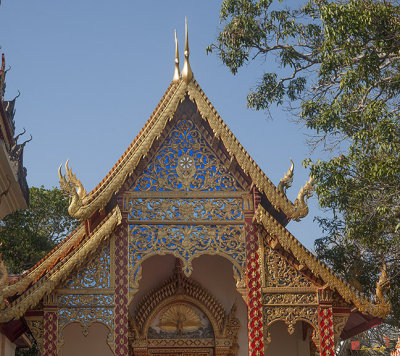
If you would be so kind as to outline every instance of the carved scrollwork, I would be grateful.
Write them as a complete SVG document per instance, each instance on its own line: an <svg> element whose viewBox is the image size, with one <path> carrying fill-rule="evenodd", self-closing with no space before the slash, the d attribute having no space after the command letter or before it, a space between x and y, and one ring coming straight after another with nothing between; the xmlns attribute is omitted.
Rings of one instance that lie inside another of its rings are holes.
<svg viewBox="0 0 400 356"><path fill-rule="evenodd" d="M148 199L144 198L133 198L128 195L124 197L124 211L128 211L128 221L132 222L149 221L173 221L178 222L187 221L200 222L198 223L212 221L216 223L221 222L226 222L239 221L243 220L243 203L241 198L197 199L183 198L179 199L157 198Z"/></svg>
<svg viewBox="0 0 400 356"><path fill-rule="evenodd" d="M283 294L279 293L274 294L263 294L263 304L266 305L318 305L318 300L316 293L285 293Z"/></svg>
<svg viewBox="0 0 400 356"><path fill-rule="evenodd" d="M312 285L304 276L293 267L289 265L287 261L271 248L267 248L265 251L265 259L266 281L266 286L271 287L311 287Z"/></svg>
<svg viewBox="0 0 400 356"><path fill-rule="evenodd" d="M238 287L242 287L244 283L243 279L246 260L245 252L244 233L243 226L239 225L154 225L135 225L130 227L129 242L130 277L130 287L134 290L138 289L138 285L141 275L141 264L143 260L154 255L172 254L183 262L183 268L186 275L189 276L192 270L192 263L193 259L204 254L218 254L228 259L233 265L234 276L236 279Z"/></svg>
<svg viewBox="0 0 400 356"><path fill-rule="evenodd" d="M227 167L223 164L212 150L203 137L193 121L187 119L183 119L178 121L161 147L142 174L138 178L132 187L133 191L173 191L177 190L184 191L234 191L242 189L240 185L229 171Z"/></svg>
<svg viewBox="0 0 400 356"><path fill-rule="evenodd" d="M273 323L277 321L283 321L287 326L288 333L292 335L295 330L295 324L299 321L305 321L311 325L314 329L312 338L314 343L318 346L319 335L318 330L318 318L317 307L309 306L269 306L268 308L264 308L264 319L265 339L268 344L271 340L268 330L268 327Z"/></svg>
<svg viewBox="0 0 400 356"><path fill-rule="evenodd" d="M69 289L101 288L110 288L110 249L109 244L103 248L97 256L84 268L73 273L64 285L64 288Z"/></svg>
<svg viewBox="0 0 400 356"><path fill-rule="evenodd" d="M215 348L215 354L237 356L239 347L238 342L238 334L240 323L236 316L236 308L234 304L228 315L220 303L205 289L197 282L185 276L182 271L182 263L177 259L175 270L172 276L160 284L160 286L146 294L139 302L134 313L130 318L129 322L131 330L130 337L130 344L135 353L147 355L150 348L162 347L164 351L169 347L177 347L187 350L190 354L194 354L195 348L204 347ZM198 332L193 331L202 326L205 319L207 327ZM154 326L159 327L159 331L153 330Z"/></svg>
<svg viewBox="0 0 400 356"><path fill-rule="evenodd" d="M81 325L83 335L87 335L89 331L89 328L93 323L98 322L102 323L108 327L109 331L107 341L111 348L114 349L114 297L111 295L85 295L76 294L72 295L60 295L57 297L58 311L58 349L64 344L63 335L63 330L69 323L77 322Z"/></svg>
<svg viewBox="0 0 400 356"><path fill-rule="evenodd" d="M337 345L337 344L340 340L340 336L348 320L350 314L349 313L347 314L334 314L333 317L334 338L334 344Z"/></svg>
<svg viewBox="0 0 400 356"><path fill-rule="evenodd" d="M43 317L25 317L25 320L37 344L39 350L43 355L43 336L44 332L43 325Z"/></svg>

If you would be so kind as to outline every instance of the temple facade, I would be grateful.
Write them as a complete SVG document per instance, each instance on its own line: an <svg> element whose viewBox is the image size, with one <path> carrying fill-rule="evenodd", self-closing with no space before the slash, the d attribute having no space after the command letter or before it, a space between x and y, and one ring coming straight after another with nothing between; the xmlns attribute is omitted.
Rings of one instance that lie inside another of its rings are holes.
<svg viewBox="0 0 400 356"><path fill-rule="evenodd" d="M185 61L181 72L177 45L173 80L153 113L132 143L103 180L88 194L66 162L65 173L59 170L61 188L70 195L69 213L81 221L78 228L45 257L17 280L2 287L3 302L1 307L0 320L5 326L17 321L22 321L36 341L42 355L50 356L111 355L151 355L155 356L186 355L241 355L333 355L336 343L379 324L391 309L385 300L371 301L335 274L296 240L285 227L292 220L298 221L308 213L306 202L314 185L311 179L300 191L294 203L286 197L285 190L292 183L292 168L276 187L241 145L218 114L196 81L190 68L188 39L186 30Z"/></svg>

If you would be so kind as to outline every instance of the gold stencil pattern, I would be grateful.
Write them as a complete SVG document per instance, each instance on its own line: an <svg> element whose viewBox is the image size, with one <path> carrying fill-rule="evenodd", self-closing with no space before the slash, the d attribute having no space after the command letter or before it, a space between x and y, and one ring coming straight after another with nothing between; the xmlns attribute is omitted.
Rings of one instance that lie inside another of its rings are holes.
<svg viewBox="0 0 400 356"><path fill-rule="evenodd" d="M193 121L187 119L183 119L178 121L161 147L132 187L134 191L217 191L221 190L230 191L235 191L241 189L238 183L229 170L217 157L208 145Z"/></svg>

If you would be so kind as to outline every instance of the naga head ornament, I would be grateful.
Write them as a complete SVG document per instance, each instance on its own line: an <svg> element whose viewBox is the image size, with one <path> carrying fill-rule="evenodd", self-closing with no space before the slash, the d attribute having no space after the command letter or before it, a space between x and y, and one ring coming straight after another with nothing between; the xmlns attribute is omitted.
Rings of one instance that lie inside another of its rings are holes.
<svg viewBox="0 0 400 356"><path fill-rule="evenodd" d="M294 172L294 164L292 160L293 159L290 159L291 163L291 167L289 168L287 172L284 176L280 181L277 188L279 191L285 194L287 189L290 188L293 182Z"/></svg>
<svg viewBox="0 0 400 356"><path fill-rule="evenodd" d="M293 219L297 221L301 218L306 216L307 215L309 210L307 204L307 200L313 195L313 191L315 187L314 184L314 179L311 175L309 179L306 183L300 190L294 204L295 209L291 217Z"/></svg>
<svg viewBox="0 0 400 356"><path fill-rule="evenodd" d="M69 160L67 160L65 165L66 175L62 175L61 171L62 165L60 165L58 171L60 186L63 192L70 197L70 204L68 210L70 215L74 217L74 213L82 206L82 200L86 197L87 193L83 186L81 182L72 171L68 166Z"/></svg>

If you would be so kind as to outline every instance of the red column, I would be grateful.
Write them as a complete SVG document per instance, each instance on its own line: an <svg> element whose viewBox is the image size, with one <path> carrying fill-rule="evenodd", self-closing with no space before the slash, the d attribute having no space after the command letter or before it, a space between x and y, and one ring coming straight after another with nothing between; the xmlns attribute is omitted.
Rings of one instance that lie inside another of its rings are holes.
<svg viewBox="0 0 400 356"><path fill-rule="evenodd" d="M262 300L261 281L261 271L259 251L259 244L257 230L257 226L253 224L252 218L253 220L254 210L259 202L258 194L253 189L253 202L249 201L245 204L246 208L245 215L246 245L246 253L247 263L246 267L247 287L248 324L249 352L249 356L264 356L263 331Z"/></svg>
<svg viewBox="0 0 400 356"><path fill-rule="evenodd" d="M320 336L320 356L335 356L334 343L334 332L333 315L333 311L331 306L320 305L318 309L319 326Z"/></svg>
<svg viewBox="0 0 400 356"><path fill-rule="evenodd" d="M44 298L44 308L43 329L44 327L43 336L43 351L44 355L49 356L57 356L57 341L58 329L57 314L56 295L49 295Z"/></svg>
<svg viewBox="0 0 400 356"><path fill-rule="evenodd" d="M128 279L128 230L125 224L122 224L117 233L115 239L115 317L114 321L115 335L115 355L120 356L127 356L129 348L128 341Z"/></svg>

